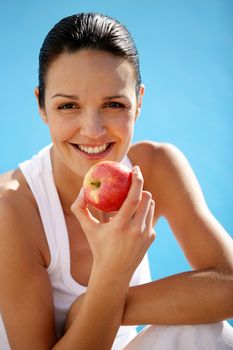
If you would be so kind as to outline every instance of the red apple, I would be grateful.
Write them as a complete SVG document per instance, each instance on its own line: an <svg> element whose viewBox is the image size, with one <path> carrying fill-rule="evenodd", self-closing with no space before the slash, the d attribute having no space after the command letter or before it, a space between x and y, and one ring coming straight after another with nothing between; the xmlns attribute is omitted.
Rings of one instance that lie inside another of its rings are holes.
<svg viewBox="0 0 233 350"><path fill-rule="evenodd" d="M109 161L103 161L98 163L97 163L89 169L84 178L83 184L84 196L87 203L102 211L107 212L116 211L120 208L126 197L130 187L131 183L132 172L129 168L122 164L117 162Z"/></svg>

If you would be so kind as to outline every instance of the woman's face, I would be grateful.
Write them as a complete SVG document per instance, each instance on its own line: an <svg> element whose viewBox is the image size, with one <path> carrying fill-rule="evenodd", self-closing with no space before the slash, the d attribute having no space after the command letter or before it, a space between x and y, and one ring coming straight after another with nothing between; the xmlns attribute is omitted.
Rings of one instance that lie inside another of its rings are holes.
<svg viewBox="0 0 233 350"><path fill-rule="evenodd" d="M106 52L94 50L82 50L75 53L65 53L59 56L50 66L46 77L45 106L41 113L42 117L48 125L54 147L53 152L54 161L59 163L62 167L67 167L80 176L83 177L88 169L98 161L107 160L121 161L129 149L133 133L134 123L139 112L143 90L142 86L137 99L135 89L136 83L135 74L131 65L125 60Z"/></svg>

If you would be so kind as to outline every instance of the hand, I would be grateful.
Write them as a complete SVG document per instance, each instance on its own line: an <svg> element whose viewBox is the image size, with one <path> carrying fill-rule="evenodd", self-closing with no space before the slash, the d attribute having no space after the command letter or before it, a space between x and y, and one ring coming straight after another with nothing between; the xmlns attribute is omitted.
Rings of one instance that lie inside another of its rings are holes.
<svg viewBox="0 0 233 350"><path fill-rule="evenodd" d="M105 275L114 275L114 277L125 278L129 282L133 274L155 237L152 223L154 212L154 202L151 198L151 193L142 190L143 186L143 178L141 173L139 167L135 166L132 175L132 183L127 197L120 209L113 218L106 223L100 223L90 212L85 201L82 189L71 209L79 221L86 236L93 254L93 267L100 269Z"/></svg>

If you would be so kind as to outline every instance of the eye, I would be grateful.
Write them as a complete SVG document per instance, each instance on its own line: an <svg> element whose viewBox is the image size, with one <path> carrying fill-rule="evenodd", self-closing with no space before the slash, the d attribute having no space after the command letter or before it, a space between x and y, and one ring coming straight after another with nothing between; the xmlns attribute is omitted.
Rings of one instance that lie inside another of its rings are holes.
<svg viewBox="0 0 233 350"><path fill-rule="evenodd" d="M114 102L109 102L104 105L108 108L114 109L123 108L124 106L122 103L113 101Z"/></svg>
<svg viewBox="0 0 233 350"><path fill-rule="evenodd" d="M67 103L60 105L58 108L58 109L62 110L75 109L79 107L75 104L73 103L72 103Z"/></svg>

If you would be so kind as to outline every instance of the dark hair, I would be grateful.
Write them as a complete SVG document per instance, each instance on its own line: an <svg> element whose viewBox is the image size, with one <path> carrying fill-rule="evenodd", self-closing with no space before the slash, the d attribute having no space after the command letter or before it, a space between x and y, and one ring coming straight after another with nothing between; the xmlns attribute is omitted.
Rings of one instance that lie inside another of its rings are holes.
<svg viewBox="0 0 233 350"><path fill-rule="evenodd" d="M55 25L48 33L42 45L39 56L39 103L40 107L44 107L45 80L48 69L51 63L61 54L65 52L69 53L73 53L81 49L95 49L109 52L117 56L123 57L133 66L136 77L136 94L138 94L139 87L141 83L138 52L133 39L126 27L111 17L96 13L81 13L64 18Z"/></svg>

